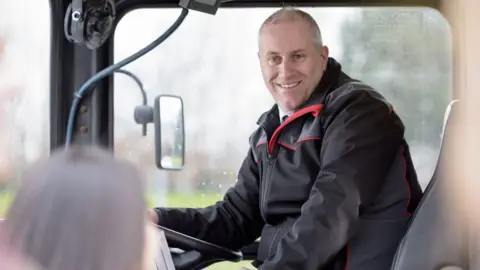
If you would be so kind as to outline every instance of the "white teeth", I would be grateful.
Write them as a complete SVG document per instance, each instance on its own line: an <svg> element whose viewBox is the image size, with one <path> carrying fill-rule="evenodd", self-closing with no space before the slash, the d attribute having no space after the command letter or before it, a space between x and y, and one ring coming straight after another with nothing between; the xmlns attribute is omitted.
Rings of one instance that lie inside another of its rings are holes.
<svg viewBox="0 0 480 270"><path fill-rule="evenodd" d="M279 84L279 86L281 86L283 88L292 88L298 85L300 82L294 82L296 83L288 84Z"/></svg>

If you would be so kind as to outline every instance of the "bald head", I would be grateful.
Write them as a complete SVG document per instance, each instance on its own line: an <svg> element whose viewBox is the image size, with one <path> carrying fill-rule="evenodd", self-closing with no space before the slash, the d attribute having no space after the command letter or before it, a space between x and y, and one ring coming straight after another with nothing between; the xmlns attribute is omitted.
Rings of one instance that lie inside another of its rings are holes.
<svg viewBox="0 0 480 270"><path fill-rule="evenodd" d="M302 20L306 22L310 27L314 41L319 47L323 46L323 42L321 32L319 27L314 18L309 14L301 10L291 7L285 7L278 10L269 16L262 24L259 30L259 36L261 35L263 30L265 26L272 24L277 24L287 22L292 22L298 20Z"/></svg>

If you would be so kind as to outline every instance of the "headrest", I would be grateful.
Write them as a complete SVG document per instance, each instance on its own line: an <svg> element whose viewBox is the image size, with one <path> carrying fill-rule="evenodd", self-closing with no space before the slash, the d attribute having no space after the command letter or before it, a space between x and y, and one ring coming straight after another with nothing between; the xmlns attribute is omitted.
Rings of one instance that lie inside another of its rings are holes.
<svg viewBox="0 0 480 270"><path fill-rule="evenodd" d="M460 100L452 100L448 105L445 112L444 117L442 132L441 136L444 138L446 126L452 110L454 104L458 102Z"/></svg>

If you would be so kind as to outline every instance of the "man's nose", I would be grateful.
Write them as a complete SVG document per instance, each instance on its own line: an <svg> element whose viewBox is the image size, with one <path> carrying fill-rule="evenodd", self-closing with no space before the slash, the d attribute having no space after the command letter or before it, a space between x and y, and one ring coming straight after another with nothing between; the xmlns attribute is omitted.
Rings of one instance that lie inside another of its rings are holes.
<svg viewBox="0 0 480 270"><path fill-rule="evenodd" d="M280 76L284 78L289 78L290 76L294 74L295 66L294 68L294 63L286 59L278 66L278 70L279 76Z"/></svg>

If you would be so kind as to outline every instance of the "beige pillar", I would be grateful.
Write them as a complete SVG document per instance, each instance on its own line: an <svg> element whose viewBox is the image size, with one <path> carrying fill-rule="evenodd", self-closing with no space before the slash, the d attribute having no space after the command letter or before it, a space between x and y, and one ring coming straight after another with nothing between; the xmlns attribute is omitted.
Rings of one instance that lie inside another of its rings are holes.
<svg viewBox="0 0 480 270"><path fill-rule="evenodd" d="M454 88L459 97L464 96L468 90L470 95L473 95L472 91L478 93L480 92L473 89L479 89L480 85L480 78L479 74L480 68L480 32L477 27L480 27L480 18L478 15L480 11L480 1L476 0L442 0L441 11L448 20L452 28L454 44L454 70L455 74L454 79L455 83Z"/></svg>
<svg viewBox="0 0 480 270"><path fill-rule="evenodd" d="M457 98L460 98L460 114L458 120L460 125L455 131L455 136L453 140L447 142L447 151L451 154L447 157L448 169L448 183L452 184L445 195L447 200L454 199L454 205L465 212L471 232L471 249L478 253L471 256L472 269L480 269L480 259L478 255L480 244L480 116L480 19L480 0L444 0L441 9L451 24L454 42L454 90Z"/></svg>

